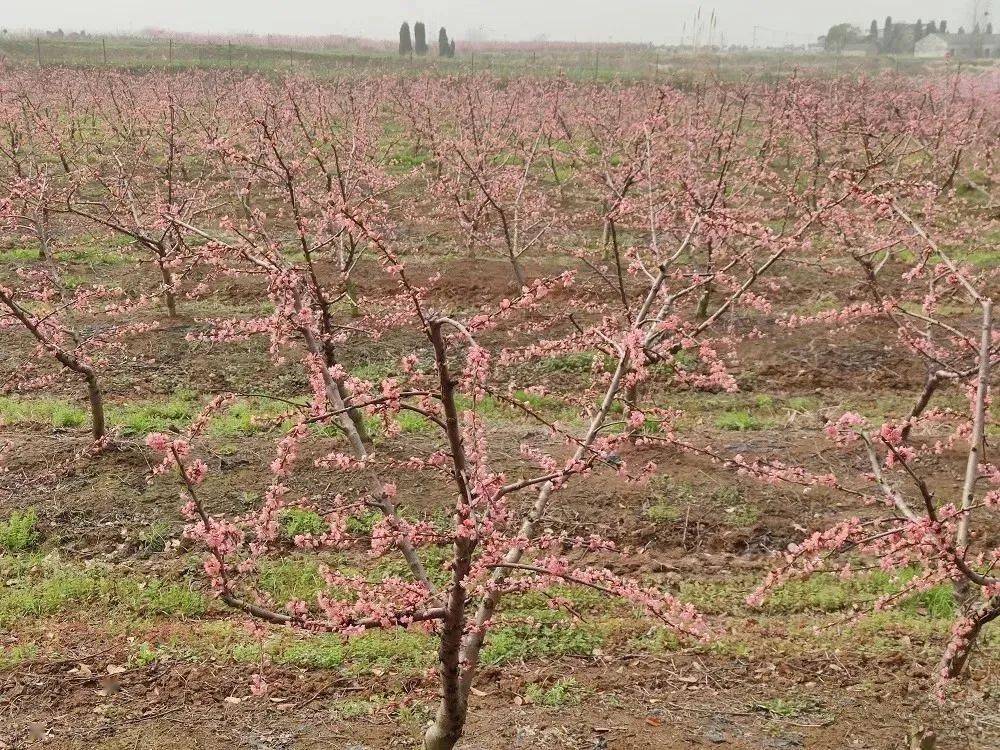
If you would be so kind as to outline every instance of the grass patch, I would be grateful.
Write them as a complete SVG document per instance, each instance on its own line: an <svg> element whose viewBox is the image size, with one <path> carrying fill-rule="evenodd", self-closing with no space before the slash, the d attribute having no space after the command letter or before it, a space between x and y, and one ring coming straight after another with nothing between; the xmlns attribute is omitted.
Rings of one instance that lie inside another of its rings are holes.
<svg viewBox="0 0 1000 750"><path fill-rule="evenodd" d="M543 359L539 363L539 367L543 372L550 373L583 374L588 374L592 371L594 360L594 355L587 353L569 353L571 354L558 355Z"/></svg>
<svg viewBox="0 0 1000 750"><path fill-rule="evenodd" d="M347 699L339 701L332 706L332 712L335 718L346 721L372 717L376 712L385 706L386 699L376 696L370 698L359 700Z"/></svg>
<svg viewBox="0 0 1000 750"><path fill-rule="evenodd" d="M8 670L13 669L25 662L36 658L40 651L37 643L23 643L0 648L0 670Z"/></svg>
<svg viewBox="0 0 1000 750"><path fill-rule="evenodd" d="M313 600L317 591L325 590L325 583L319 571L319 561L312 559L287 558L289 559L261 561L259 583L261 589L275 601L283 603L294 599Z"/></svg>
<svg viewBox="0 0 1000 750"><path fill-rule="evenodd" d="M279 520L282 533L287 539L291 540L301 534L320 535L327 529L327 524L319 514L314 511L298 508L289 508L282 511Z"/></svg>
<svg viewBox="0 0 1000 750"><path fill-rule="evenodd" d="M0 626L6 627L26 618L37 618L75 609L85 609L92 612L99 608L108 614L153 615L180 617L194 617L202 615L208 609L208 599L181 583L172 583L159 579L145 579L121 574L105 565L82 569L66 564L55 558L41 558L31 555L0 556L0 573L9 583L0 593Z"/></svg>
<svg viewBox="0 0 1000 750"><path fill-rule="evenodd" d="M667 525L677 522L692 509L697 509L697 517L703 519L710 518L711 522L738 528L752 526L760 519L761 509L745 499L743 489L738 485L721 485L711 489L697 488L691 483L674 481L667 477L656 477L650 482L651 494L647 499L644 511L645 517L654 523Z"/></svg>
<svg viewBox="0 0 1000 750"><path fill-rule="evenodd" d="M767 713L772 716L780 718L795 718L803 715L817 708L816 702L810 699L790 698L783 698L779 697L754 704L753 708Z"/></svg>
<svg viewBox="0 0 1000 750"><path fill-rule="evenodd" d="M173 527L170 523L160 520L152 523L140 532L138 538L140 551L148 554L162 552L166 549L168 542L173 535Z"/></svg>
<svg viewBox="0 0 1000 750"><path fill-rule="evenodd" d="M274 662L295 666L319 669L335 669L340 667L344 661L345 647L339 636L318 636L305 641L290 644L276 651L273 656Z"/></svg>
<svg viewBox="0 0 1000 750"><path fill-rule="evenodd" d="M763 422L750 412L745 410L738 411L728 411L716 418L715 422L715 426L720 429L730 431L755 431L763 429Z"/></svg>
<svg viewBox="0 0 1000 750"><path fill-rule="evenodd" d="M871 572L844 579L832 574L816 574L804 580L789 581L772 593L761 609L766 613L776 615L842 611L871 602L879 597L899 591L916 572L910 572L896 580L884 572ZM706 613L731 613L743 610L745 598L759 581L755 579L744 579L737 581L716 582L696 581L681 582L680 597ZM950 619L956 611L951 586L939 586L907 598L901 602L898 611L905 616L929 617L933 619Z"/></svg>
<svg viewBox="0 0 1000 750"><path fill-rule="evenodd" d="M0 522L0 550L11 553L22 552L35 546L40 538L37 528L38 517L37 512L33 507L23 511L13 511L6 522Z"/></svg>
<svg viewBox="0 0 1000 750"><path fill-rule="evenodd" d="M59 428L73 428L81 426L89 420L88 412L64 400L53 398L26 399L13 397L0 397L0 422L8 424L36 424L49 425Z"/></svg>
<svg viewBox="0 0 1000 750"><path fill-rule="evenodd" d="M574 678L564 678L547 687L541 684L535 683L528 685L525 694L525 698L528 702L536 705L555 708L579 705L585 691Z"/></svg>
<svg viewBox="0 0 1000 750"><path fill-rule="evenodd" d="M179 432L187 428L200 409L194 394L183 393L167 401L140 403L114 408L109 413L109 421L118 428L127 436L140 436L155 432Z"/></svg>
<svg viewBox="0 0 1000 750"><path fill-rule="evenodd" d="M347 641L344 647L344 665L348 672L355 675L369 673L372 669L393 670L412 672L421 671L431 666L435 660L435 639L426 634L404 630L393 631L369 631Z"/></svg>

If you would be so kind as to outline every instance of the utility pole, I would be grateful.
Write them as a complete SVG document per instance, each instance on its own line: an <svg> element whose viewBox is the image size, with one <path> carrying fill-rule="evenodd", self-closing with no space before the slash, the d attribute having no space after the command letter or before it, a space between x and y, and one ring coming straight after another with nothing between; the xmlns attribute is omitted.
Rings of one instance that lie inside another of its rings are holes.
<svg viewBox="0 0 1000 750"><path fill-rule="evenodd" d="M108 63L107 55L106 38L102 38L102 48L103 63L106 67Z"/></svg>
<svg viewBox="0 0 1000 750"><path fill-rule="evenodd" d="M40 38L36 36L36 47L37 63L39 68L43 67L42 66L42 58Z"/></svg>
<svg viewBox="0 0 1000 750"><path fill-rule="evenodd" d="M173 64L173 43L172 39L168 39L168 64L171 68Z"/></svg>
<svg viewBox="0 0 1000 750"><path fill-rule="evenodd" d="M228 43L228 60L229 68L232 69L233 67L233 54L232 43L230 40Z"/></svg>

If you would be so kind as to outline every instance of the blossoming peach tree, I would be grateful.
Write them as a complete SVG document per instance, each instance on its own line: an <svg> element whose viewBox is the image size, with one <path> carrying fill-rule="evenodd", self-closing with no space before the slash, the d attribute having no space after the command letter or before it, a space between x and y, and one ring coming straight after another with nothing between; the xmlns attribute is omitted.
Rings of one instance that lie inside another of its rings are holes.
<svg viewBox="0 0 1000 750"><path fill-rule="evenodd" d="M747 599L757 607L784 581L825 571L851 577L857 564L873 564L896 577L898 589L859 609L859 614L893 608L912 596L938 586L954 586L958 612L937 672L938 694L943 697L947 681L961 675L984 628L1000 616L1000 549L990 528L1000 504L1000 470L989 457L990 389L1000 355L1000 337L995 328L989 273L955 259L947 244L963 245L970 226L954 227L937 199L940 187L931 181L895 181L875 190L854 187L855 211L830 217L828 226L861 272L867 298L809 316L790 316L782 322L787 329L832 324L843 335L870 321L896 329L899 352L889 349L889 355L915 358L924 374L924 385L909 412L879 423L852 411L830 419L824 431L830 440L846 450L860 449L871 470L861 476L796 474L793 478L770 467L749 469L730 460L737 470L768 480L823 485L862 501L871 511L854 515L789 547L782 562ZM935 476L935 465L954 461L946 478ZM951 389L965 408L945 399ZM934 240L935 229L946 241Z"/></svg>
<svg viewBox="0 0 1000 750"><path fill-rule="evenodd" d="M297 117L272 106L259 123L252 162L242 156L246 147L233 142L217 145L236 165L242 200L252 204L259 191L285 196L296 230L290 247L278 242L272 213L250 209L242 222L224 221L225 238L182 224L210 241L200 250L221 274L264 273L275 312L256 321L221 321L200 339L220 344L254 335L268 336L275 356L297 351L311 386L307 404L289 404L293 423L279 443L270 468L273 478L260 509L238 517L219 516L202 492L209 465L199 453L199 439L212 414L227 407L234 395L220 394L183 436L150 435L149 445L162 459L155 473L175 472L181 481L188 535L205 549L204 569L217 596L228 605L272 624L352 635L370 628L421 627L437 634L441 702L423 743L430 750L453 747L462 735L482 649L505 599L555 582L583 586L631 601L657 622L697 639L708 636L702 617L670 594L587 561L612 554L616 545L597 536L577 537L545 528L552 504L566 485L603 469L642 482L656 466L632 466L628 458L631 430L666 412L639 412L624 394L657 373L651 363L669 361L677 351L698 348L702 363L688 366L687 383L712 389L729 384L708 333L786 251L792 252L816 216L808 209L785 236L682 195L657 213L658 231L677 240L676 246L644 244L621 252L609 301L603 277L580 283L571 268L527 281L516 294L469 308L437 292L438 276L417 282L388 218L401 210L385 204L390 186L370 162L361 194L346 194L322 177L322 158L308 162L284 156L277 128ZM294 545L306 551L367 549L372 557L401 553L410 575L385 577L349 574L329 564L323 571L325 585L310 601L270 602L255 583L262 558L282 552L279 518L288 507L311 509L325 520L324 532L298 534ZM543 357L582 351L595 354L594 386L576 400L582 411L578 426L548 419L519 394L518 368ZM319 257L342 231L373 254L389 287L361 297L348 327L337 320L346 310L329 305L330 289L317 272ZM741 280L725 258L727 295L718 314L689 325L676 306L718 275L688 269L692 244L735 233L747 268ZM358 378L335 352L353 339L388 335L407 337L411 349L380 382ZM495 428L481 412L487 398L544 427L545 438L524 439L516 465L503 465L492 440ZM405 513L415 499L388 476L421 471L447 490L449 522L443 526ZM334 491L296 495L291 488L316 426L332 427L341 434L336 448L312 459L315 468L330 474ZM414 447L400 437L399 415L416 414L438 433L434 445ZM351 533L350 517L375 509L382 517L368 536ZM373 419L381 420L384 437L376 442L364 427ZM254 677L254 691L267 689L263 674Z"/></svg>

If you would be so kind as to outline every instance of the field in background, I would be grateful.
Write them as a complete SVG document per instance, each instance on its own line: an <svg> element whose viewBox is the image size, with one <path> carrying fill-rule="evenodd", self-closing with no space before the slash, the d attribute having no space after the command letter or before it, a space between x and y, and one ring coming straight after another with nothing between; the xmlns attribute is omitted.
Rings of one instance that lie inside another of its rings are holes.
<svg viewBox="0 0 1000 750"><path fill-rule="evenodd" d="M456 59L439 59L434 49L425 57L401 58L391 43L352 41L333 43L308 38L254 39L179 35L179 38L130 36L85 37L17 36L8 34L0 37L0 58L12 63L48 66L106 66L131 69L226 69L273 74L302 74L328 76L350 73L367 73L417 75L427 72L448 75L467 74L477 70L500 76L528 75L549 76L561 74L577 79L643 78L669 80L694 80L706 74L734 78L749 74L783 77L797 70L814 75L844 75L889 70L915 74L943 68L971 67L969 63L885 56L862 58L764 51L725 53L659 50L645 45L528 44L483 43L459 46Z"/></svg>

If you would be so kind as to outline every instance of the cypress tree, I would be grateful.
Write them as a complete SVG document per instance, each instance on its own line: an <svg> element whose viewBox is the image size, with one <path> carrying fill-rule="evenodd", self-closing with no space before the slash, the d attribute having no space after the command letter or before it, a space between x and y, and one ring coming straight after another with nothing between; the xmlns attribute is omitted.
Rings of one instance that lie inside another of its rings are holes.
<svg viewBox="0 0 1000 750"><path fill-rule="evenodd" d="M445 28L441 27L439 31L438 43L439 57L450 57L450 45L447 33Z"/></svg>
<svg viewBox="0 0 1000 750"><path fill-rule="evenodd" d="M414 50L417 55L424 55L427 53L428 49L426 41L426 32L424 23L417 21L414 26Z"/></svg>
<svg viewBox="0 0 1000 750"><path fill-rule="evenodd" d="M411 54L413 50L413 46L411 38L409 23L404 21L400 28L399 35L399 54L402 56L407 56Z"/></svg>
<svg viewBox="0 0 1000 750"><path fill-rule="evenodd" d="M922 19L918 19L914 26L914 33L915 41L921 39L924 34L924 29Z"/></svg>
<svg viewBox="0 0 1000 750"><path fill-rule="evenodd" d="M947 33L947 20L941 20L939 25L940 33Z"/></svg>
<svg viewBox="0 0 1000 750"><path fill-rule="evenodd" d="M926 28L926 35L938 33L936 22L932 19L928 24Z"/></svg>
<svg viewBox="0 0 1000 750"><path fill-rule="evenodd" d="M449 58L454 58L456 53L456 44L454 39L451 39L449 47L449 55L448 53Z"/></svg>
<svg viewBox="0 0 1000 750"><path fill-rule="evenodd" d="M878 36L878 30L877 21L873 19L870 25L869 36L872 41L877 40Z"/></svg>

